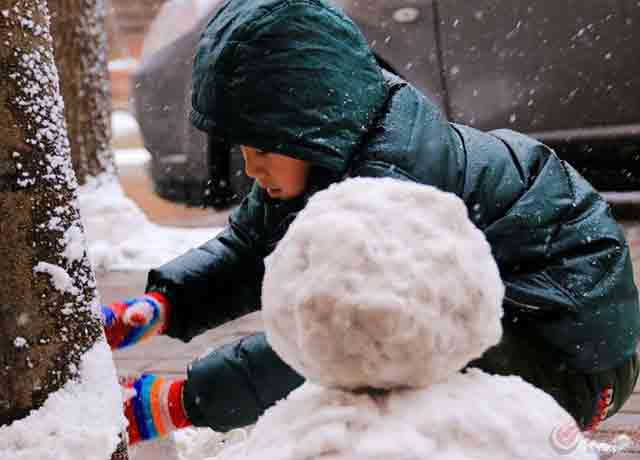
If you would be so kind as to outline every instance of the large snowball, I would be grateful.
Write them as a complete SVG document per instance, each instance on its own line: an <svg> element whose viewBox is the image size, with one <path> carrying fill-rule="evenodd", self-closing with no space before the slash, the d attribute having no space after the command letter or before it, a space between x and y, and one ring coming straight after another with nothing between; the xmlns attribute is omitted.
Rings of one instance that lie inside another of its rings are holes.
<svg viewBox="0 0 640 460"><path fill-rule="evenodd" d="M474 459L509 459L513 460L558 459L597 459L598 455L593 448L583 437L573 418L550 395L526 382L517 376L500 376L487 374L478 369L471 369L465 373L458 373L443 382L422 390L410 391L390 395L386 409L430 439L435 440L439 446L449 446Z"/></svg>
<svg viewBox="0 0 640 460"><path fill-rule="evenodd" d="M399 459L406 460L421 460L431 458L436 449L435 443L422 435L409 425L393 419L389 415L383 416L378 400L368 395L323 388L307 383L289 395L288 399L267 410L258 421L248 440L225 451L219 460L263 460L356 460L360 459L381 460ZM386 400L386 396L381 396L381 400Z"/></svg>
<svg viewBox="0 0 640 460"><path fill-rule="evenodd" d="M387 460L392 459L415 460L594 460L598 458L591 445L582 437L573 420L550 396L516 377L491 376L475 369L465 374L454 374L448 381L418 390L398 390L378 395L358 394L306 384L263 415L247 441L224 452L220 460Z"/></svg>
<svg viewBox="0 0 640 460"><path fill-rule="evenodd" d="M388 179L350 179L314 195L267 261L262 293L263 313L268 341L286 362L309 380L326 386L350 389L368 387L376 388L419 387L440 381L463 367L499 341L501 333L501 305L504 289L486 237L470 222L464 203L455 196L428 186Z"/></svg>

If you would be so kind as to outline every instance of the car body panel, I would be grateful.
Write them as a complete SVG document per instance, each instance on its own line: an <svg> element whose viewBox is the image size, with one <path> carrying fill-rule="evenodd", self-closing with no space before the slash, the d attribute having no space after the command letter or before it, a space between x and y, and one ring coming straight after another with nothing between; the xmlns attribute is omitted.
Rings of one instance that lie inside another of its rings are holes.
<svg viewBox="0 0 640 460"><path fill-rule="evenodd" d="M441 0L439 4L442 21L441 28L444 66L450 103L450 117L459 122L487 129L503 126L527 132L546 132L632 124L640 122L640 70L638 34L634 32L640 22L640 7L635 0L575 0L555 1L551 8L548 0L523 1L503 0L474 1L472 8L467 0Z"/></svg>
<svg viewBox="0 0 640 460"><path fill-rule="evenodd" d="M417 0L411 1L399 0L372 1L368 0L335 0L334 3L341 7L354 21L364 33L373 51L397 73L414 84L442 107L444 107L445 92L442 79L440 57L438 53L438 34L435 25L437 21L433 0Z"/></svg>

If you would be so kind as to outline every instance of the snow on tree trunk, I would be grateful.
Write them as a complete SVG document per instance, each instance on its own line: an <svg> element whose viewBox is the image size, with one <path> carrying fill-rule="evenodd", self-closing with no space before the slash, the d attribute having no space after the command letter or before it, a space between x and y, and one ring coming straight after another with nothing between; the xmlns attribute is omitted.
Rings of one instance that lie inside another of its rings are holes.
<svg viewBox="0 0 640 460"><path fill-rule="evenodd" d="M0 458L31 459L105 460L116 452L112 458L127 459L119 438L124 422L114 366L102 333L94 276L86 255L86 245L77 207L77 183L71 164L68 136L64 121L64 108L53 51L48 10L45 0L0 0L0 233L2 237L0 248Z"/></svg>
<svg viewBox="0 0 640 460"><path fill-rule="evenodd" d="M62 95L65 102L65 115L69 136L72 161L78 182L84 185L88 176L97 176L105 172L115 174L115 164L110 143L111 135L110 119L111 111L111 90L108 75L107 58L106 15L104 0L48 0L52 20L51 31L54 38L54 53L60 77Z"/></svg>

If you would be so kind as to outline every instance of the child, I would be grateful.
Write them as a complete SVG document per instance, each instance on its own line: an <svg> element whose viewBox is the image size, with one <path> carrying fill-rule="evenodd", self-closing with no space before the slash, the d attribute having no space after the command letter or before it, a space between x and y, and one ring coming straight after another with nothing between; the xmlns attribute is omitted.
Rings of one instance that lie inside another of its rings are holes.
<svg viewBox="0 0 640 460"><path fill-rule="evenodd" d="M348 176L389 177L432 185L463 198L472 220L490 242L506 288L503 341L470 365L492 373L518 375L552 395L586 429L594 429L603 419L617 412L631 393L639 373L635 348L640 325L638 293L634 284L628 246L606 203L578 173L537 140L505 129L487 133L447 122L436 106L416 88L379 68L361 33L345 15L322 0L228 0L210 21L197 49L193 71L193 124L210 135L210 141L241 145L248 175L255 179L254 186L218 237L149 273L146 297L105 308L105 328L114 349L160 332L187 341L203 331L259 309L263 263L312 194ZM302 378L284 364L259 334L224 347L193 363L186 380L165 382L155 376L144 376L133 382L138 394L127 403L131 441L151 438L190 423L223 431L254 422L264 410L302 383Z"/></svg>

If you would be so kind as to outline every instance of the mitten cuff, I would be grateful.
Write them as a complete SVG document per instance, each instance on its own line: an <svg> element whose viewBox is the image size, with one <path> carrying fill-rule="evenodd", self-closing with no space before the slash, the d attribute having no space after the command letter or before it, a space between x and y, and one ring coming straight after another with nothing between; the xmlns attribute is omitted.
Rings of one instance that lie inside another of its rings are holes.
<svg viewBox="0 0 640 460"><path fill-rule="evenodd" d="M158 303L164 311L163 314L163 320L159 330L157 334L161 335L165 333L169 327L169 323L170 313L171 306L166 296L160 292L156 291L151 291L144 294L153 299L158 302Z"/></svg>
<svg viewBox="0 0 640 460"><path fill-rule="evenodd" d="M129 422L128 430L129 444L134 444L142 440L147 440L165 436L171 432L191 425L185 414L182 399L184 380L165 380L154 375L146 374L133 381L126 382L125 387L135 390L135 396L125 402L125 415Z"/></svg>

